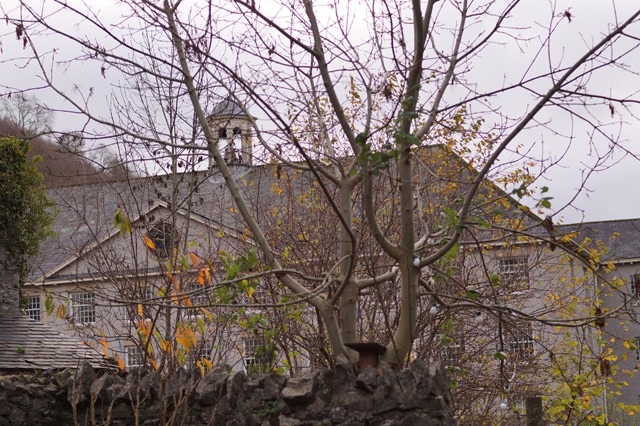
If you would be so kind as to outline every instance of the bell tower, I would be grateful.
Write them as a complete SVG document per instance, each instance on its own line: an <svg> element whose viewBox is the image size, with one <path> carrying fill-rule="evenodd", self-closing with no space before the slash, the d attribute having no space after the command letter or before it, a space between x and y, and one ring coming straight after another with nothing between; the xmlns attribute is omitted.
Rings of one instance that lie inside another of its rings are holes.
<svg viewBox="0 0 640 426"><path fill-rule="evenodd" d="M217 136L218 147L228 165L252 165L251 117L230 97L214 106L212 113L208 118L208 124L213 131ZM213 159L210 157L210 168L213 164Z"/></svg>

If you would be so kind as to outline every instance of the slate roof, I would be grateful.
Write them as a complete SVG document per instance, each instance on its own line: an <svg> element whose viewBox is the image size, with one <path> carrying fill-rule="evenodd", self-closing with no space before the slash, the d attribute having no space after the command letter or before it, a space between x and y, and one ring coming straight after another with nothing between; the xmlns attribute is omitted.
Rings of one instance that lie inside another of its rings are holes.
<svg viewBox="0 0 640 426"><path fill-rule="evenodd" d="M172 203L172 186L177 186L175 208L189 209L189 213L218 226L225 230L241 232L246 226L235 211L233 200L219 171L214 166L212 170L172 175L135 178L127 181L99 182L90 184L53 188L47 191L49 198L56 204L59 211L53 226L56 236L48 239L42 243L39 255L31 262L33 269L29 281L37 283L47 278L57 278L49 272L73 259L89 247L114 232L114 216L118 208L122 209L132 221L147 213L151 207L159 202ZM236 165L231 168L246 199L253 206L258 221L269 220L268 208L279 205L281 197L272 191L272 185L288 173L292 173L292 169L281 165L266 164L252 166ZM294 194L303 194L309 187L314 178L310 175L303 173L300 177L287 182ZM526 213L530 226L536 227L541 220L532 213ZM523 214L514 208L512 214ZM458 192L463 192L464 188L459 184ZM458 158L463 171L464 163ZM433 146L428 149L443 149ZM153 215L148 219L153 222Z"/></svg>
<svg viewBox="0 0 640 426"><path fill-rule="evenodd" d="M227 98L219 103L213 107L211 115L214 116L234 116L238 117L247 116L245 112L235 101L230 98Z"/></svg>
<svg viewBox="0 0 640 426"><path fill-rule="evenodd" d="M25 316L12 316L0 317L0 370L29 369L54 369L77 368L82 361L87 361L95 368L106 368L102 355L83 343L79 339L64 335L50 326L40 323Z"/></svg>
<svg viewBox="0 0 640 426"><path fill-rule="evenodd" d="M114 215L120 207L132 221L149 211L153 206L171 199L169 177L138 178L127 181L101 182L48 189L47 196L55 203L57 212L53 227L55 235L41 243L39 253L31 262L33 269L28 281L40 282L43 276L62 264L74 258L92 245L114 232ZM206 211L215 207L204 202L205 198L213 198L213 192L217 193L216 199L224 201L224 196L216 191L209 179L208 173L188 175L194 179L187 179L185 175L179 176L177 208L183 207L187 204L191 186L198 189L191 207L193 214L206 214L208 220L215 222L225 216L216 211Z"/></svg>
<svg viewBox="0 0 640 426"><path fill-rule="evenodd" d="M155 204L164 203L175 208L188 210L190 214L228 231L243 229L238 216L234 212L232 199L218 170L214 168L210 171L137 178L124 181L101 182L48 189L47 195L56 204L57 214L53 226L56 235L41 243L40 252L31 262L33 269L28 281L37 283L42 281L45 275L109 235L114 231L114 216L119 207L133 222L142 216L153 223L154 215L146 215ZM247 199L254 203L259 199L264 206L269 205L269 198L276 196L270 190L274 178L275 165L249 166L236 165L231 168ZM177 186L175 204L171 204L173 183Z"/></svg>
<svg viewBox="0 0 640 426"><path fill-rule="evenodd" d="M603 221L564 225L558 228L564 233L577 231L578 235L574 240L579 243L588 238L594 243L601 241L608 249L608 253L603 256L603 260L614 260L617 262L622 262L636 260L640 260L640 218L635 219Z"/></svg>

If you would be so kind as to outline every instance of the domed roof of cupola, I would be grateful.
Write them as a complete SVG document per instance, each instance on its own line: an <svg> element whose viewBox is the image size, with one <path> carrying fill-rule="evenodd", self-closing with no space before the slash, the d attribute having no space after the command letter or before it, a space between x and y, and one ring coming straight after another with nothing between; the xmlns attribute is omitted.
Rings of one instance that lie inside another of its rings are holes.
<svg viewBox="0 0 640 426"><path fill-rule="evenodd" d="M214 116L247 116L247 115L237 102L230 98L227 98L216 105L215 105L212 111L211 115Z"/></svg>

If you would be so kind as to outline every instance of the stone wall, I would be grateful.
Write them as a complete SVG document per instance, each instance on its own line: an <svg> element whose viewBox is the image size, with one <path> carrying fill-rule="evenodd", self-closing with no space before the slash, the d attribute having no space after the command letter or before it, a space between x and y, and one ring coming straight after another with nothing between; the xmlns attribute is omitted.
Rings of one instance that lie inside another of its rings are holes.
<svg viewBox="0 0 640 426"><path fill-rule="evenodd" d="M225 367L216 367L203 377L197 369L190 373L180 370L167 378L157 373L134 371L123 377L110 372L100 372L85 364L76 372L70 371L0 376L0 425L58 425L62 424L151 425L165 424L208 425L282 425L347 425L453 425L448 379L439 361L427 366L418 360L408 368L396 374L384 363L376 369L368 368L358 374L350 363L339 363L334 370L314 372L289 378L273 374L250 379L240 372L229 373Z"/></svg>

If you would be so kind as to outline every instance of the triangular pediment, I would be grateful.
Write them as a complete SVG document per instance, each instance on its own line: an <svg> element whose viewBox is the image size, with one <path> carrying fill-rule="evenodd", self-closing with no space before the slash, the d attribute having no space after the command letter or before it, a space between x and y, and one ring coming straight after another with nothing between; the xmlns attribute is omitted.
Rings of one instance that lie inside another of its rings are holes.
<svg viewBox="0 0 640 426"><path fill-rule="evenodd" d="M174 224L180 238L186 238L195 241L200 237L215 235L221 229L220 225L197 214L180 209L174 212L166 202L158 201L135 217L129 218L121 210L109 232L87 245L76 253L71 254L61 262L42 274L39 278L31 281L35 284L76 281L82 281L98 279L105 274L99 266L102 261L110 264L105 270L122 272L135 271L139 274L141 270L152 271L161 269L163 259L154 251L155 245L147 242L144 236L160 224L170 222ZM181 229L189 228L190 235L180 235Z"/></svg>

